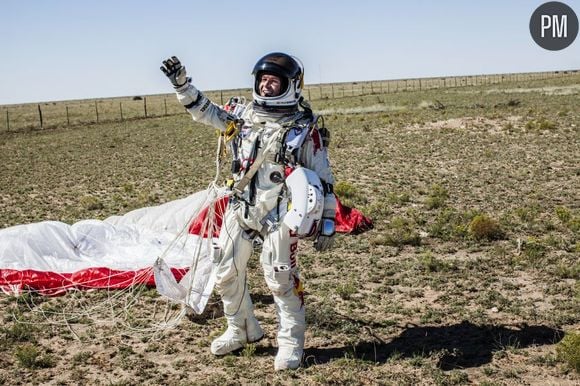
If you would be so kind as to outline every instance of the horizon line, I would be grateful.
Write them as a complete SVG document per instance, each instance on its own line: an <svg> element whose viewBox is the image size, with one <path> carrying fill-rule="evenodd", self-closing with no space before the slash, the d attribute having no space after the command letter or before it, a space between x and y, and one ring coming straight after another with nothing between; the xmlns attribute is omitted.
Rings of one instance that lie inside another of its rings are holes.
<svg viewBox="0 0 580 386"><path fill-rule="evenodd" d="M389 82L425 80L446 79L473 77L494 76L519 75L533 74L550 73L554 74L563 73L579 73L580 69L562 69L558 70L536 71L516 72L494 73L462 74L464 75L447 75L423 77L401 78L366 80L357 80L340 82L310 83L305 85L304 90L310 87L317 87L333 85L362 84L380 82ZM49 103L76 102L99 100L103 100L133 98L137 96L142 97L168 95L172 95L173 91L165 93L114 96L106 96L86 98L50 100L28 102L0 104L0 107L19 106L23 105ZM207 93L214 92L251 90L251 87L242 87L240 88L234 88L214 89L201 90L199 91Z"/></svg>

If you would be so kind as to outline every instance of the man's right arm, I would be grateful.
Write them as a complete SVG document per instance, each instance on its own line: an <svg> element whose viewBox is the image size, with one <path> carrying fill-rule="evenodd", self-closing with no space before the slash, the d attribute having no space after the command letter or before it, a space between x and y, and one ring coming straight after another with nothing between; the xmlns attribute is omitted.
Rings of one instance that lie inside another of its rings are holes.
<svg viewBox="0 0 580 386"><path fill-rule="evenodd" d="M223 131L226 129L228 122L236 118L212 102L191 84L191 79L187 77L185 67L181 65L180 60L174 56L164 61L161 69L171 82L176 92L178 101L183 105L192 116L194 120L217 128Z"/></svg>

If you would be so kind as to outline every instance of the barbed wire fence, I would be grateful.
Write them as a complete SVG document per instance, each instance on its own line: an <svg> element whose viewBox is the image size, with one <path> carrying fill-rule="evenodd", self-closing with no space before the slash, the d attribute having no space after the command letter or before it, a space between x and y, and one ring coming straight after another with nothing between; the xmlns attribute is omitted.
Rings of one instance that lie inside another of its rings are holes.
<svg viewBox="0 0 580 386"><path fill-rule="evenodd" d="M172 116L186 113L183 107L177 103L173 94L156 95L38 103L0 106L0 117L4 115L4 124L0 126L0 131L12 131L35 130L110 122L118 122ZM307 85L303 92L304 97L311 101L401 92L488 85L558 78L579 74L580 70L544 72L501 74L404 79ZM222 105L232 96L244 96L250 101L252 97L252 89L234 89L230 90L213 90L204 92L211 100Z"/></svg>

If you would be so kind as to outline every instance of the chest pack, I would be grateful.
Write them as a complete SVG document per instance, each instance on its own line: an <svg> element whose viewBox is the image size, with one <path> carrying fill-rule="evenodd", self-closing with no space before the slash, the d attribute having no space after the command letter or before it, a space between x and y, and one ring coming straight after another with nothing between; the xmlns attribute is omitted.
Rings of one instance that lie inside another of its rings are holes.
<svg viewBox="0 0 580 386"><path fill-rule="evenodd" d="M241 194L246 187L252 180L264 162L268 161L279 165L285 168L289 167L293 169L300 165L301 150L313 126L313 119L301 119L275 123L267 122L257 128L255 124L242 127L236 137L231 140L231 149L233 157L231 172L237 179L232 188L236 193ZM279 184L285 179L280 175Z"/></svg>

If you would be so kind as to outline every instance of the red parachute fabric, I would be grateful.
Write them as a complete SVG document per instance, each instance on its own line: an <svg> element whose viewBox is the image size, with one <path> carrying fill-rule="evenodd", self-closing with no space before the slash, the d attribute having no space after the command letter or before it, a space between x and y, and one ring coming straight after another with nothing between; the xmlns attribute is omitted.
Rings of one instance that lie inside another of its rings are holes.
<svg viewBox="0 0 580 386"><path fill-rule="evenodd" d="M197 216L192 222L189 228L189 233L191 234L198 235L202 237L207 238L209 233L205 224L209 210L209 207L204 207ZM228 197L224 196L216 201L214 204L215 216L215 226L213 231L212 236L216 238L219 237L219 232L222 224L223 218L228 202Z"/></svg>
<svg viewBox="0 0 580 386"><path fill-rule="evenodd" d="M122 289L137 285L155 286L153 270L148 268L131 271L114 270L106 267L94 267L71 273L63 273L28 269L24 270L0 269L0 286L7 293L18 293L25 289L31 289L45 296L56 296L61 295L72 289L86 290L91 289ZM172 272L178 282L185 274L188 269L171 268Z"/></svg>
<svg viewBox="0 0 580 386"><path fill-rule="evenodd" d="M336 219L336 231L340 233L351 234L359 234L372 228L373 224L370 218L365 216L357 209L342 205L337 196ZM208 237L208 232L204 230L204 225L209 211L209 207L205 207L193 221L189 228L189 233L204 237ZM214 203L215 217L215 221L216 227L212 233L213 237L219 237L219 231L228 202L228 197L222 197ZM201 234L203 230L203 236Z"/></svg>
<svg viewBox="0 0 580 386"><path fill-rule="evenodd" d="M354 208L343 206L337 196L336 221L336 231L340 233L353 234L359 234L373 228L373 223L371 219L363 215L362 212Z"/></svg>
<svg viewBox="0 0 580 386"><path fill-rule="evenodd" d="M4 266L0 260L0 289L6 293L17 294L26 289L34 290L44 295L60 295L71 289L120 289L130 287L138 284L150 286L155 286L152 268L137 267L130 269L131 265L124 264L125 268L116 268L114 264L108 267L100 265L101 262L95 262L95 266L66 271L61 270L62 266L49 270L42 268L31 265L22 258L22 268L18 269L13 266ZM343 206L337 198L336 223L336 232L351 234L357 234L372 228L372 221L356 209ZM228 202L228 197L221 197L214 203L215 217L215 224L213 229L207 230L207 218L210 207L204 208L188 227L189 234L207 238L209 234L213 237L218 237L223 218ZM187 272L187 263L171 270L178 282ZM25 232L22 237L22 243L35 245L40 242L31 236L27 239ZM176 218L177 214L166 211L172 218ZM40 229L47 229L44 224L39 224ZM201 201L202 197L197 201L191 201L195 205ZM182 210L183 206L176 206L175 210ZM67 240L64 234L61 243ZM71 259L75 253L71 248ZM75 240L80 244L83 240ZM59 256L66 259L67 255ZM17 261L21 261L19 255ZM136 256L126 256L130 258Z"/></svg>

